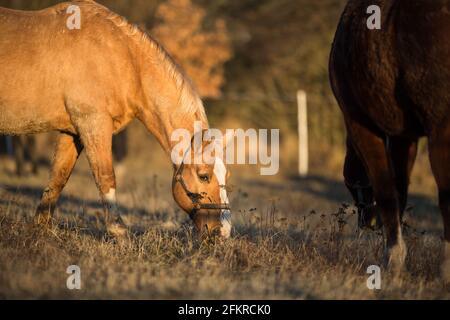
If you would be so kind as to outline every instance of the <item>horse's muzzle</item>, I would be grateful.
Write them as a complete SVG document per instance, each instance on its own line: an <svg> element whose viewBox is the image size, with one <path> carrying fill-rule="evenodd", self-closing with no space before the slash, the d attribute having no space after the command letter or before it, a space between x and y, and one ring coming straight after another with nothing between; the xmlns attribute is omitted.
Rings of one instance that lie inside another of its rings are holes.
<svg viewBox="0 0 450 320"><path fill-rule="evenodd" d="M195 225L197 230L201 233L202 236L220 236L224 238L229 238L231 234L231 214L230 210L220 210L218 213L217 210L199 210L193 215L191 217Z"/></svg>
<svg viewBox="0 0 450 320"><path fill-rule="evenodd" d="M377 209L376 205L369 205L371 206L358 207L358 227L361 229L367 229L375 231L381 229L382 227L382 223L381 219L380 214Z"/></svg>

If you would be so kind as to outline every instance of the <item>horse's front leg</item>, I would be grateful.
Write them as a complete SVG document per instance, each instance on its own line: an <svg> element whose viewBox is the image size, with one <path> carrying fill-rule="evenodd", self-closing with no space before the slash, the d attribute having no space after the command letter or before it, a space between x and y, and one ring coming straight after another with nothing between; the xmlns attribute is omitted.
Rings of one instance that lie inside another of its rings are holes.
<svg viewBox="0 0 450 320"><path fill-rule="evenodd" d="M402 235L400 219L400 206L398 193L390 160L386 148L383 135L375 129L366 127L355 121L347 119L347 129L357 152L365 167L373 189L376 206L380 211L385 237L385 262L389 267L395 271L400 271L403 267L407 251Z"/></svg>
<svg viewBox="0 0 450 320"><path fill-rule="evenodd" d="M123 222L119 213L116 198L116 181L113 167L112 152L112 140L113 130L111 118L106 115L102 116L97 115L83 120L78 126L81 138L86 151L87 157L98 188L104 209L105 217L105 222L107 230L110 234L117 237L121 237L127 235L127 227Z"/></svg>
<svg viewBox="0 0 450 320"><path fill-rule="evenodd" d="M439 194L439 204L443 220L444 232L444 260L441 267L442 276L447 286L450 286L450 122L449 122L434 133L429 139L429 152L431 167L437 183Z"/></svg>
<svg viewBox="0 0 450 320"><path fill-rule="evenodd" d="M378 210L373 206L374 202L374 195L372 186L363 163L356 151L350 138L347 136L347 147L343 173L345 179L345 183L353 198L358 210L358 225L362 230L367 228L373 230L381 228L381 222L379 218Z"/></svg>
<svg viewBox="0 0 450 320"><path fill-rule="evenodd" d="M418 140L413 138L391 137L387 140L387 145L390 156L391 156L395 179L399 196L400 210L401 217L402 217L406 208L408 195L408 191L411 173L417 156Z"/></svg>
<svg viewBox="0 0 450 320"><path fill-rule="evenodd" d="M58 199L71 174L77 160L83 148L78 137L62 133L58 137L50 175L50 179L45 189L35 215L35 221L38 223L48 223L51 219Z"/></svg>

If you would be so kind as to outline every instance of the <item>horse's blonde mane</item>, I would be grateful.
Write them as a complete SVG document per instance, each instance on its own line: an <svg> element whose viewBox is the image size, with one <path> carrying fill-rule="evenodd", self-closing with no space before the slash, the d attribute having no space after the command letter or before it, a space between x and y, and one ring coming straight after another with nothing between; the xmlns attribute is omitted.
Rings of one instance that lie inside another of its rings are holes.
<svg viewBox="0 0 450 320"><path fill-rule="evenodd" d="M118 28L122 30L124 34L133 39L138 41L138 43L149 47L155 55L159 63L163 65L165 71L168 77L173 80L180 93L177 112L183 115L190 115L195 114L199 116L201 120L207 123L207 119L203 104L191 81L183 72L181 68L164 48L144 30L137 25L129 22L126 18L91 0L84 0L85 4L92 5L92 12L95 14L101 13L105 14L105 18L110 21Z"/></svg>

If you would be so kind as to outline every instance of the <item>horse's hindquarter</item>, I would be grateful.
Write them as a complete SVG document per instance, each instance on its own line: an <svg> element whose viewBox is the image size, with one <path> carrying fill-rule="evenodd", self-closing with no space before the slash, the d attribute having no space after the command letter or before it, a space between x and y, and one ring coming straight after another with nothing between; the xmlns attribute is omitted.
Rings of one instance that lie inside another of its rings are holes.
<svg viewBox="0 0 450 320"><path fill-rule="evenodd" d="M19 12L0 9L0 59L2 66L2 71L0 75L0 108L1 112L0 123L0 132L17 134L41 132L56 129L55 122L62 123L64 118L64 107L62 96L61 79L58 79L58 61L55 61L56 56L47 49L52 43L50 32L52 20L28 14L23 15Z"/></svg>
<svg viewBox="0 0 450 320"><path fill-rule="evenodd" d="M126 109L129 86L125 85L131 81L130 58L126 54L128 48L118 44L120 37L104 18L91 13L89 5L81 5L82 28L70 30L67 26L68 15L66 11L69 4L65 3L42 11L32 13L0 9L0 60L2 64L2 71L0 75L0 132L22 134L58 130L78 133L73 120L101 113L107 115L120 122L117 127L130 120L130 111Z"/></svg>
<svg viewBox="0 0 450 320"><path fill-rule="evenodd" d="M370 122L385 131L395 133L403 131L405 126L405 113L397 104L394 93L396 84L397 71L394 64L392 21L390 13L392 9L390 1L378 1L381 8L382 18L382 30L370 30L366 25L367 17L366 8L374 3L369 0L349 2L343 15L336 36L333 51L333 66L332 70L335 74L337 90L343 92L340 104L345 116L360 119L366 118L366 122Z"/></svg>
<svg viewBox="0 0 450 320"><path fill-rule="evenodd" d="M443 90L436 90L420 76L418 70L425 70L430 77L434 79L445 77L445 71L429 68L429 61L422 56L415 55L410 46L404 46L404 37L412 37L419 47L424 46L423 40L415 34L411 34L406 26L410 28L415 24L414 17L407 19L412 13L405 9L412 5L408 1L379 0L374 2L370 0L351 0L348 5L339 25L332 54L331 64L332 81L337 92L338 99L346 117L365 118L385 132L392 135L422 135L428 126L428 120L422 110L429 108L433 114L441 107L437 105L425 105L423 100L417 99L413 92L423 91L438 93L439 99L443 99ZM368 15L366 12L368 5L378 4L382 10L381 30L369 30L366 25ZM429 8L422 8L416 15L424 15ZM433 55L433 51L427 48L420 52L426 52L429 56ZM438 0L435 2L448 3L448 0ZM435 22L429 20L430 26ZM413 62L412 56L417 57ZM431 3L426 1L417 3ZM435 44L442 48L442 44ZM417 76L411 77L412 73ZM415 82L409 81L408 77Z"/></svg>
<svg viewBox="0 0 450 320"><path fill-rule="evenodd" d="M444 123L450 121L450 0L436 0L432 1L420 1L412 3L406 3L403 9L398 12L397 21L398 36L397 41L399 66L402 76L400 82L406 93L414 104L417 112L428 131L432 131L434 127L441 127Z"/></svg>

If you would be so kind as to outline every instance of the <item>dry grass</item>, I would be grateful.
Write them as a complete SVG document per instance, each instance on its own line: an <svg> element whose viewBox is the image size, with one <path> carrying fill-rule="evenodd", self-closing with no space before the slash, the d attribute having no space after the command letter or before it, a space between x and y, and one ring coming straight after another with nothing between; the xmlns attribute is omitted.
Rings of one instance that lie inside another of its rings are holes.
<svg viewBox="0 0 450 320"><path fill-rule="evenodd" d="M380 235L356 230L354 209L340 204L350 200L341 182L332 176L315 175L302 181L287 177L263 179L249 172L234 175L235 187L231 197L234 210L234 236L228 241L201 241L196 238L185 215L177 209L169 192L170 177L156 173L169 172L170 166L154 162L148 167L148 162L128 159L128 173L119 179L119 199L125 219L133 231L129 239L118 243L106 237L103 228L97 223L96 214L99 210L96 191L85 160L80 163L62 198L57 214L59 224L48 230L43 230L32 225L30 221L46 177L45 169L37 178L20 179L12 177L6 169L0 172L0 298L42 298L213 299L410 299L448 299L450 295L442 286L439 274L441 221L432 195L414 193L410 201L417 206L406 214L406 240L409 250L406 272L397 279L383 270L381 290L372 291L366 288L366 267L381 262L382 244ZM66 288L66 268L73 264L79 265L82 273L82 291L71 291ZM426 181L427 167L423 165L412 180ZM416 184L412 187L416 191L424 187Z"/></svg>

